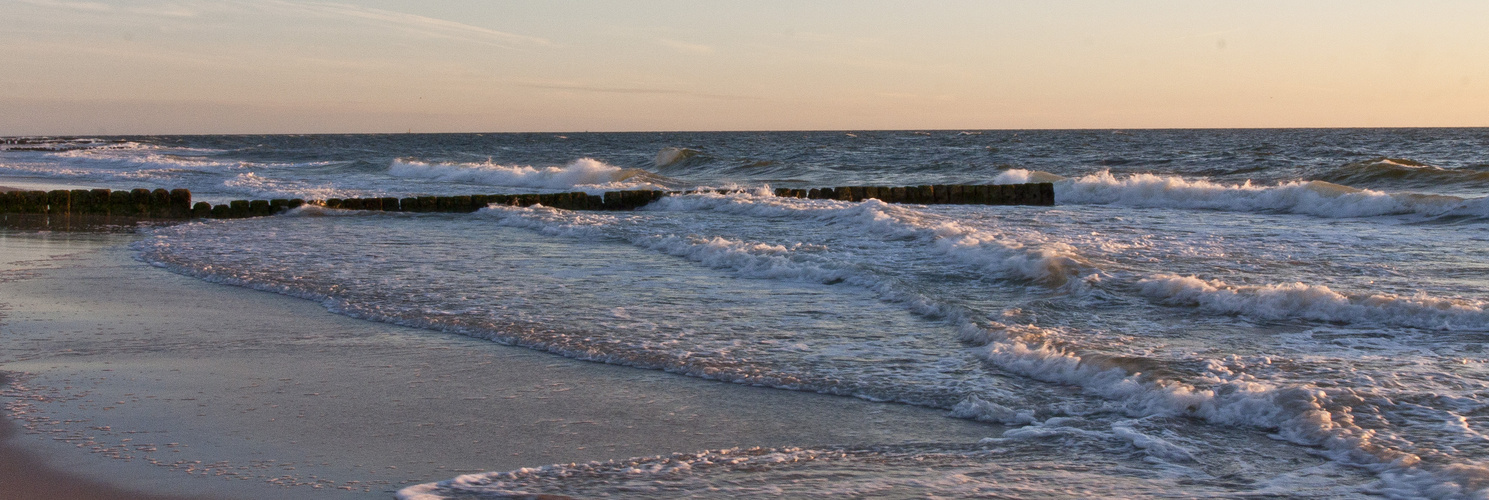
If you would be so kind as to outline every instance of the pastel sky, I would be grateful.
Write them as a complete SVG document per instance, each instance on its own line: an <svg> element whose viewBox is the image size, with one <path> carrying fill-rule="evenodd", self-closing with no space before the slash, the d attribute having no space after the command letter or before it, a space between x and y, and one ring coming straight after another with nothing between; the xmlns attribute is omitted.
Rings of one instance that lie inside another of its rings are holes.
<svg viewBox="0 0 1489 500"><path fill-rule="evenodd" d="M505 1L483 0L313 2L296 0L166 1L0 0L0 135L51 134L713 130L1450 126L1489 126L1489 1L917 1Z"/></svg>

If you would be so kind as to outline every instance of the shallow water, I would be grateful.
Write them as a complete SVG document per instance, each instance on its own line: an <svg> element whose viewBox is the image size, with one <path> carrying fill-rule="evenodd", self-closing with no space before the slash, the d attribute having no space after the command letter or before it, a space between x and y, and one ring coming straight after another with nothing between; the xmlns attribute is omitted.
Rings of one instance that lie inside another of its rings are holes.
<svg viewBox="0 0 1489 500"><path fill-rule="evenodd" d="M0 152L0 174L37 176L105 187L188 187L203 199L489 193L644 187L961 183L1055 181L1056 207L924 206L774 198L769 192L671 197L634 212L586 212L493 206L471 214L405 214L302 209L277 218L199 222L154 230L138 247L142 259L180 273L317 300L336 313L487 338L573 357L758 385L941 408L949 416L1013 425L1013 430L976 443L725 451L474 476L404 492L456 498L517 492L634 496L665 495L764 496L823 490L882 496L1006 494L1024 496L1148 495L1229 496L1248 494L1477 498L1489 496L1489 359L1480 347L1489 334L1489 204L1484 197L1489 131L1481 129L1417 130L1071 131L651 134L189 137L53 139Z"/></svg>

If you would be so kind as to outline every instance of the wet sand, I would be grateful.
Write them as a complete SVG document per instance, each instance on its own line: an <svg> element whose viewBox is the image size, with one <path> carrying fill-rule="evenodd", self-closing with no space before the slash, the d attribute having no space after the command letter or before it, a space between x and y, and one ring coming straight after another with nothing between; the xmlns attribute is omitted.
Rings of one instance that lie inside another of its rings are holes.
<svg viewBox="0 0 1489 500"><path fill-rule="evenodd" d="M21 498L33 500L69 500L84 499L109 500L168 500L179 498L128 491L86 478L78 474L72 474L46 466L41 456L11 444L17 433L17 426L9 419L0 420L0 489L7 498ZM0 372L0 386L8 385L9 379Z"/></svg>
<svg viewBox="0 0 1489 500"><path fill-rule="evenodd" d="M85 477L96 486L170 495L205 495L215 498L388 498L402 486L445 479L463 473L734 447L969 442L1001 433L996 426L946 418L936 410L701 380L652 371L577 361L483 340L359 320L328 313L318 303L179 276L134 260L126 245L137 235L81 233L21 233L0 229L0 368L15 379L1 400L21 428L2 456L38 456L53 476L25 474L27 487L60 487Z"/></svg>

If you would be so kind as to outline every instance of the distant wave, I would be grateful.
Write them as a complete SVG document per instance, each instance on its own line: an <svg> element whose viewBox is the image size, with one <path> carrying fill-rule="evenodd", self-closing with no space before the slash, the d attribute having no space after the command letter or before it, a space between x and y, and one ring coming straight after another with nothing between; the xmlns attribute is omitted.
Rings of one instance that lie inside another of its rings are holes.
<svg viewBox="0 0 1489 500"><path fill-rule="evenodd" d="M338 188L328 184L318 184L307 181L267 177L251 172L244 172L222 182L222 186L235 192L246 193L248 197L257 199L270 198L291 198L324 199L344 197L353 197L376 196L376 192L361 190Z"/></svg>
<svg viewBox="0 0 1489 500"><path fill-rule="evenodd" d="M388 171L389 175L396 177L434 180L438 181L551 190L580 190L594 192L633 189L666 189L676 184L674 180L639 169L625 169L588 158L581 158L561 167L540 167L495 164L491 163L434 163L408 159L393 160Z"/></svg>
<svg viewBox="0 0 1489 500"><path fill-rule="evenodd" d="M1047 172L1021 169L1011 169L1003 172L994 178L993 184L1011 184L1034 183L1053 183L1067 180L1066 177Z"/></svg>
<svg viewBox="0 0 1489 500"><path fill-rule="evenodd" d="M150 182L159 184L186 183L175 187L200 187L199 182L213 174L229 173L255 167L315 167L329 165L324 162L296 164L251 164L236 162L219 162L208 160L177 159L159 155L148 155L134 158L88 158L86 162L65 163L61 165L46 163L0 163L0 173L31 177L60 178L108 183L121 181L138 182Z"/></svg>
<svg viewBox="0 0 1489 500"><path fill-rule="evenodd" d="M1360 185L1382 187L1409 187L1420 188L1447 185L1461 185L1465 187L1489 187L1489 165L1482 165L1450 169L1425 164L1408 159L1378 157L1368 160L1349 163L1317 177L1321 180L1351 185Z"/></svg>
<svg viewBox="0 0 1489 500"><path fill-rule="evenodd" d="M1225 184L1202 179L1188 179L1178 176L1135 174L1120 178L1106 171L1075 178L1067 178L1045 172L1014 169L1003 172L995 179L996 183L1056 182L1056 202L1064 204L1104 204L1140 207L1180 208L1256 212L1281 212L1313 215L1323 217L1362 217L1405 214L1489 216L1489 202L1484 198L1465 199L1453 196L1406 193L1391 193L1351 187L1324 181L1291 181L1269 186L1250 183Z"/></svg>
<svg viewBox="0 0 1489 500"><path fill-rule="evenodd" d="M656 167L666 167L675 165L684 162L701 154L700 151L682 147L668 147L660 150L657 154L654 161Z"/></svg>
<svg viewBox="0 0 1489 500"><path fill-rule="evenodd" d="M250 168L293 168L316 167L341 164L335 161L273 162L260 162L220 157L224 150L147 144L129 141L78 140L79 142L65 142L52 149L47 149L42 158L52 163L37 164L33 161L31 167L40 170L40 176L52 170L56 176L77 177L97 176L101 178L149 179L164 174L203 172L228 172ZM168 175L164 179L172 178Z"/></svg>
<svg viewBox="0 0 1489 500"><path fill-rule="evenodd" d="M27 152L58 152L105 147L119 147L130 144L138 144L120 139L66 138L32 137L30 138L0 138L0 151Z"/></svg>

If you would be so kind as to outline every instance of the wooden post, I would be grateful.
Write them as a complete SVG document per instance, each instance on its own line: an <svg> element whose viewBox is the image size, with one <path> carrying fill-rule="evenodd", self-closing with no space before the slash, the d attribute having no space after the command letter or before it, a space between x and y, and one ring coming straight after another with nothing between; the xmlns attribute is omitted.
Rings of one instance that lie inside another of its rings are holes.
<svg viewBox="0 0 1489 500"><path fill-rule="evenodd" d="M169 207L168 211L172 217L179 217L183 218L191 215L191 195L189 190L179 188L169 191Z"/></svg>

